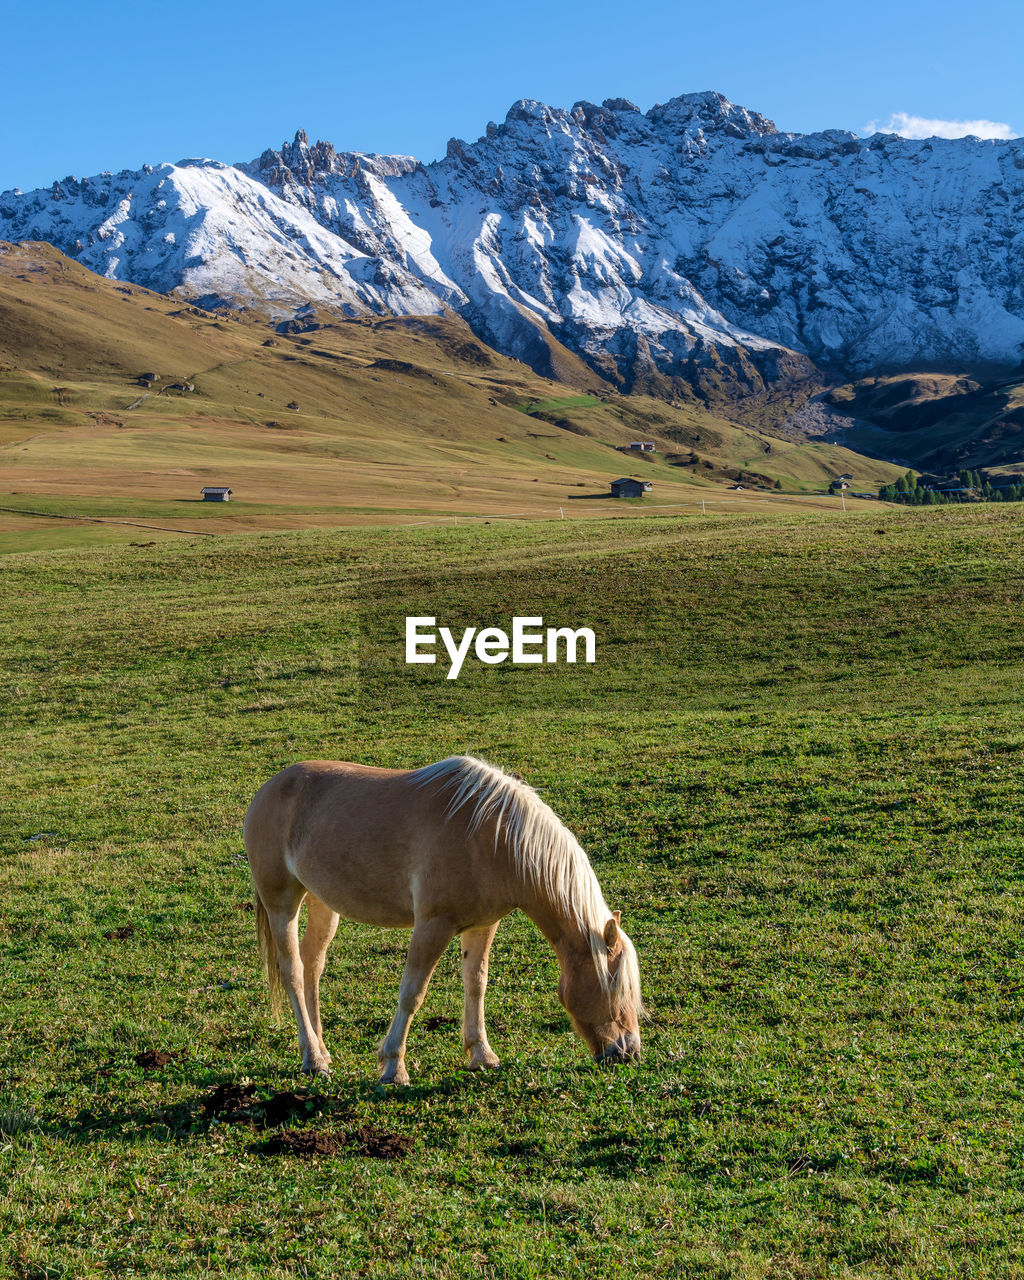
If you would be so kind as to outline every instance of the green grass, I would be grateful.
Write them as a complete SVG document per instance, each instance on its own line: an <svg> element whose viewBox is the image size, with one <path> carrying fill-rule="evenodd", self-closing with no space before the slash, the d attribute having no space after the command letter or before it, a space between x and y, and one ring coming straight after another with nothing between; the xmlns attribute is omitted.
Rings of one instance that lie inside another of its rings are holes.
<svg viewBox="0 0 1024 1280"><path fill-rule="evenodd" d="M198 495L200 491L190 492L185 484L181 489L189 495L165 500L116 496L100 497L77 495L71 497L52 494L0 494L0 510L11 512L27 512L62 517L125 519L173 522L175 518L200 519L219 519L234 515L271 514L284 511L311 514L329 513L339 509L335 504L249 502L232 498L228 503L205 501Z"/></svg>
<svg viewBox="0 0 1024 1280"><path fill-rule="evenodd" d="M1017 510L946 508L834 516L802 514L276 534L5 557L0 640L6 701L0 752L0 956L6 1016L0 1024L0 1276L120 1275L415 1276L983 1277L1024 1276L1021 911L1021 522ZM251 1079L263 1097L298 1086L294 1030L271 1023L257 967L239 822L251 794L268 775L291 760L322 756L408 767L463 750L523 772L579 835L638 950L651 1017L641 1064L610 1071L591 1065L557 1004L554 956L529 922L513 916L497 934L487 1009L502 1070L482 1080L459 1071L457 1026L423 1021L459 1016L457 953L446 954L409 1039L410 1090L376 1090L373 1053L394 1007L406 936L342 923L324 981L326 1035L336 1064L289 1126L346 1137L369 1124L412 1139L405 1161L371 1160L350 1144L331 1157L261 1156L262 1132L206 1117L200 1101L214 1085ZM403 665L402 623L407 613L431 613L448 626L503 624L515 612L596 628L595 667L467 667L455 683L438 667ZM160 1071L144 1072L133 1056L152 1047L180 1054Z"/></svg>
<svg viewBox="0 0 1024 1280"><path fill-rule="evenodd" d="M26 516L12 521L16 528L0 529L0 554L48 551L57 546L63 550L101 545L137 545L140 540L160 540L182 536L162 530L146 528L131 525L40 519Z"/></svg>
<svg viewBox="0 0 1024 1280"><path fill-rule="evenodd" d="M556 412L564 409L590 407L603 403L602 398L592 395L578 395L574 396L550 397L534 400L515 406L530 415L542 412Z"/></svg>

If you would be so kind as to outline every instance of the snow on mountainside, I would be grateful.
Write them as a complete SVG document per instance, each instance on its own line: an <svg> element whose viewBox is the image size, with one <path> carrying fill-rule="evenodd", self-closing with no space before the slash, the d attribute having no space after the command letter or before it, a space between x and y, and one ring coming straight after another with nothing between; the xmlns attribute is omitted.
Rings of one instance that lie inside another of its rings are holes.
<svg viewBox="0 0 1024 1280"><path fill-rule="evenodd" d="M328 143L309 144L305 134L249 164L229 166L202 159L55 183L52 189L0 195L0 237L46 240L99 273L218 305L255 305L283 319L311 304L356 313L429 314L453 308L498 349L544 368L549 333L620 386L702 386L709 378L745 394L813 375L811 362L856 371L927 364L1018 363L1024 349L1024 141L911 140L881 134L865 141L841 130L797 136L713 93L685 94L644 114L622 98L560 110L523 99L472 145L453 139L443 160L426 165L408 157L336 153Z"/></svg>

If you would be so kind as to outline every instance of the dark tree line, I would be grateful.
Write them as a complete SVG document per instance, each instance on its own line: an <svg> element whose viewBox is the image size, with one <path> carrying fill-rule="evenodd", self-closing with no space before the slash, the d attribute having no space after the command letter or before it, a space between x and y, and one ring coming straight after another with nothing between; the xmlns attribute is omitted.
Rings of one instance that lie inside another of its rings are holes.
<svg viewBox="0 0 1024 1280"><path fill-rule="evenodd" d="M919 478L910 470L893 484L882 486L878 495L880 500L914 506L972 502L1024 501L1024 483L1017 483L1013 477L996 477L996 482L976 470L962 470L957 477L923 484Z"/></svg>

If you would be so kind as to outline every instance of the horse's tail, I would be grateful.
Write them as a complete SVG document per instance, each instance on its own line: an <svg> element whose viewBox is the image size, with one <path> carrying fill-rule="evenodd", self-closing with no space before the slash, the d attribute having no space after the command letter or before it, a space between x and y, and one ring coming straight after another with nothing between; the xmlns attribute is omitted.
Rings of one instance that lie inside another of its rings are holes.
<svg viewBox="0 0 1024 1280"><path fill-rule="evenodd" d="M258 948L268 989L269 1000L274 1021L280 1023L284 1004L285 990L281 977L278 962L277 949L265 907L258 891L254 885L254 900Z"/></svg>

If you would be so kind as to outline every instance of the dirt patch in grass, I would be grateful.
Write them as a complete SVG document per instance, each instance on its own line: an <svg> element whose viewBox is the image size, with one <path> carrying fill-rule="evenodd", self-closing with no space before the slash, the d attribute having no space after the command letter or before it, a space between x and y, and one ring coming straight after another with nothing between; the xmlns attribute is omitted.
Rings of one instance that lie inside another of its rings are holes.
<svg viewBox="0 0 1024 1280"><path fill-rule="evenodd" d="M175 1053L153 1049L149 1049L135 1055L134 1060L137 1065L145 1070L155 1070L160 1069L167 1065L179 1055Z"/></svg>
<svg viewBox="0 0 1024 1280"><path fill-rule="evenodd" d="M200 1110L208 1118L218 1118L226 1122L245 1122L253 1119L258 1103L256 1096L256 1086L252 1084L244 1085L232 1083L224 1083L217 1086L200 1101Z"/></svg>
<svg viewBox="0 0 1024 1280"><path fill-rule="evenodd" d="M108 940L126 940L135 935L136 929L134 925L129 924L104 932L103 937Z"/></svg>
<svg viewBox="0 0 1024 1280"><path fill-rule="evenodd" d="M426 1018L423 1022L423 1027L428 1031L432 1031L444 1027L454 1027L460 1025L460 1019L452 1016L446 1016L438 1015Z"/></svg>
<svg viewBox="0 0 1024 1280"><path fill-rule="evenodd" d="M327 1133L302 1130L284 1130L259 1145L256 1149L259 1154L267 1156L287 1154L296 1155L312 1155L323 1156L336 1154L345 1144L344 1137Z"/></svg>
<svg viewBox="0 0 1024 1280"><path fill-rule="evenodd" d="M335 1109L334 1099L304 1090L276 1092L268 1098L259 1096L258 1085L250 1083L242 1084L228 1082L217 1086L201 1100L200 1110L207 1119L233 1124L250 1124L257 1127L271 1128L297 1118L306 1117Z"/></svg>
<svg viewBox="0 0 1024 1280"><path fill-rule="evenodd" d="M352 1131L338 1133L308 1130L284 1129L268 1138L252 1149L259 1155L270 1156L286 1154L303 1155L332 1155L343 1149L365 1157L394 1161L404 1159L412 1146L412 1137L394 1133L368 1125Z"/></svg>
<svg viewBox="0 0 1024 1280"><path fill-rule="evenodd" d="M391 1160L404 1159L412 1145L412 1138L406 1135L395 1134L372 1126L366 1126L348 1135L348 1145L355 1146L360 1154L368 1157Z"/></svg>

